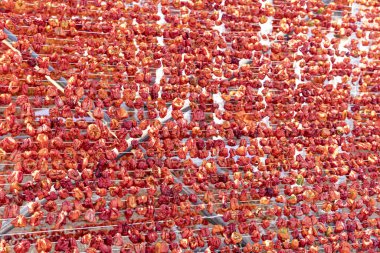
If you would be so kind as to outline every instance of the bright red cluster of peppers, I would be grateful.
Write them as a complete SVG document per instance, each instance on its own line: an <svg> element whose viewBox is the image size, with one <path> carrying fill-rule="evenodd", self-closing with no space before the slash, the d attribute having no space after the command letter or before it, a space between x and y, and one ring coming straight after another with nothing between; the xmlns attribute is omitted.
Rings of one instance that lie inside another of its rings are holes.
<svg viewBox="0 0 380 253"><path fill-rule="evenodd" d="M322 1L288 0L278 1L215 0L205 1L107 1L93 0L15 1L1 1L0 37L2 41L0 61L0 167L0 218L2 222L0 252L81 252L194 252L379 252L380 248L380 159L380 6L377 0L337 1L326 4ZM18 38L10 41L8 30Z"/></svg>

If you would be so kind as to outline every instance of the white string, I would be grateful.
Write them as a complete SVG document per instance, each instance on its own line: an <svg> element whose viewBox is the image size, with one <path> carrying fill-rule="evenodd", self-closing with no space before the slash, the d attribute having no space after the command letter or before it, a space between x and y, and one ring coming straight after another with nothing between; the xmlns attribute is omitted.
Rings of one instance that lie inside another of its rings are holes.
<svg viewBox="0 0 380 253"><path fill-rule="evenodd" d="M330 172L339 173L339 169L337 168L333 168L331 169L321 169L321 172ZM167 171L190 171L187 169L170 169ZM294 174L293 172L287 171L281 171L282 174ZM121 180L108 180L111 182L117 182L121 183L125 181ZM13 184L11 183L7 183L3 184L0 184L0 186L10 186ZM20 186L29 184L29 182L24 182L26 183L18 183L16 184ZM95 183L99 181L97 180L87 180L87 182L91 182ZM309 169L305 171L308 172L316 172L316 170L309 170ZM149 179L147 178L141 178L138 180L142 180L144 181ZM183 186L184 188L188 188L192 189L192 187L190 186ZM141 173L136 171L135 171L131 171L131 173ZM47 176L47 174L43 174L40 176ZM72 194L75 192L68 192L68 194ZM149 188L138 188L141 189L151 189ZM231 174L229 177L233 178L233 176ZM9 176L11 176L11 174L6 175ZM146 171L147 170L144 170L144 174ZM200 196L204 196L202 195L197 195ZM0 176L4 176L2 175L0 175ZM78 179L81 180L81 179L82 178ZM163 180L165 179L160 179ZM20 194L23 195L25 194Z"/></svg>

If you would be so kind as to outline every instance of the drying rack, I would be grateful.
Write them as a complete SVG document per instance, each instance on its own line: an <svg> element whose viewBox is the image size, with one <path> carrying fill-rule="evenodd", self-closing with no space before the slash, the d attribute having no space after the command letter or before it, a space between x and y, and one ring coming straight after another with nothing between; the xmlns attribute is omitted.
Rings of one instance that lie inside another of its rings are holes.
<svg viewBox="0 0 380 253"><path fill-rule="evenodd" d="M201 213L203 218L209 220L210 223L226 226L227 224L222 218L222 216L214 213L203 210ZM11 233L14 228L11 222L6 219L0 231L1 236L4 238L8 236L19 235L26 234L21 232ZM67 84L67 80L63 77L58 80L54 80L48 75L45 76L47 82L61 92L63 93ZM2 42L12 50L16 52L20 52L11 45L17 41L17 36L5 28L4 31L8 37L8 39ZM114 225L106 225L104 226L85 227L70 229L61 229L60 231L84 230L99 229L111 229ZM122 161L128 154L132 153L132 138L127 140L129 148L124 151L120 151L117 160ZM143 132L142 137L134 139L140 143L148 142L149 136L148 131L147 130ZM109 122L110 117L106 114L103 123L109 130L112 135L117 139L117 134L112 131L109 127L110 121ZM169 104L167 116L160 120L163 125L172 120L170 115L171 107L170 102ZM243 236L244 238L242 244L237 249L242 248L252 241L247 236ZM24 206L19 213L27 217L31 215L28 211L28 207ZM187 113L191 111L190 103L188 101L182 109L183 113ZM184 187L183 192L188 195L194 194L194 190L189 187ZM44 232L39 231L31 232L36 234L43 233L53 233L57 231L53 230L49 230ZM218 172L222 173L226 173L226 168L218 166ZM207 205L200 200L198 200L193 206ZM181 180L174 175L173 176L175 183L182 184ZM38 54L31 50L30 54L32 58L37 58ZM88 112L88 121L94 120L91 112ZM177 14L177 10L172 8L172 15ZM49 66L48 70L53 73L54 67ZM46 203L45 199L40 200L40 204ZM283 7L283 5L274 5L274 7ZM265 206L255 203L262 208ZM103 33L99 33L99 35L106 35ZM194 228L198 230L202 228ZM230 32L235 33L235 30ZM219 202L214 204L220 204ZM231 178L232 174L229 175Z"/></svg>

